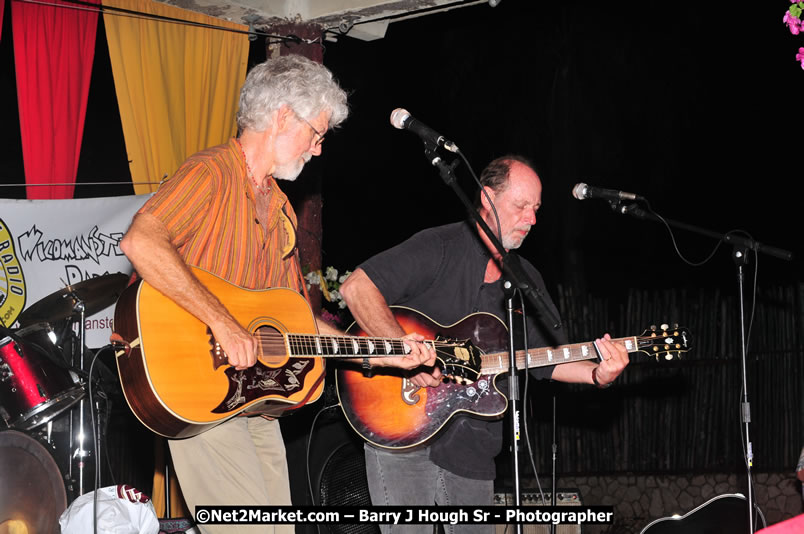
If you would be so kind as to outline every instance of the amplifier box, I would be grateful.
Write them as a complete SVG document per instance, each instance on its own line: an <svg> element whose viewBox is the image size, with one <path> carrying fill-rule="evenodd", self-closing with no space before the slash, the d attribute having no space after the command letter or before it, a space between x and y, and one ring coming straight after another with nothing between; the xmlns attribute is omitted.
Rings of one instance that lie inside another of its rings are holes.
<svg viewBox="0 0 804 534"><path fill-rule="evenodd" d="M520 506L552 506L552 494L549 490L544 492L544 500L546 504L542 505L541 494L538 490L526 489L520 492ZM582 502L579 489L557 489L556 494L556 506L581 506ZM514 493L502 491L494 494L493 505L515 506ZM538 525L528 524L522 526L522 534L550 534L550 525ZM581 525L557 525L556 534L581 534ZM515 532L513 525L496 525L495 534L511 534Z"/></svg>

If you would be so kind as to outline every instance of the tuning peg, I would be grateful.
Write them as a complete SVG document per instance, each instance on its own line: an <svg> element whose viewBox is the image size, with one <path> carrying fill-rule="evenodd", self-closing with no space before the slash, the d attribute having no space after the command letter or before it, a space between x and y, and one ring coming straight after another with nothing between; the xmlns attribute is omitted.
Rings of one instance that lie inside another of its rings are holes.
<svg viewBox="0 0 804 534"><path fill-rule="evenodd" d="M661 330L665 331L669 329L669 325L667 324L663 324L661 325L660 326Z"/></svg>

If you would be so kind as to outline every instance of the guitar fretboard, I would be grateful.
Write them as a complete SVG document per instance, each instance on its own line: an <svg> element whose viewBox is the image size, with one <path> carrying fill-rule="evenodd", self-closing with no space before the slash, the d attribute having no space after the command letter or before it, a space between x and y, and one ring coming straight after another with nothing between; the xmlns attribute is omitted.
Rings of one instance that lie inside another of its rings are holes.
<svg viewBox="0 0 804 534"><path fill-rule="evenodd" d="M285 334L287 352L292 357L356 357L403 356L411 351L401 339L389 338L346 336L332 336L309 334Z"/></svg>
<svg viewBox="0 0 804 534"><path fill-rule="evenodd" d="M549 347L516 351L515 356L517 369L532 368L599 358L593 342L577 343L556 347ZM509 352L501 352L482 355L481 374L495 374L509 370ZM625 346L628 352L634 352L638 350L637 336L630 337L613 339L611 341Z"/></svg>

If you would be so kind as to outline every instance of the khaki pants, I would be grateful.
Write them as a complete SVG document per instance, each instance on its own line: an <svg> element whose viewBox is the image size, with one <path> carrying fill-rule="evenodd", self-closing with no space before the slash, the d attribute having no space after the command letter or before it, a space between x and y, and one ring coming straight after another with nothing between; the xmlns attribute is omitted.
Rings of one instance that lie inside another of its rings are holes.
<svg viewBox="0 0 804 534"><path fill-rule="evenodd" d="M265 419L261 417L236 417L197 436L179 440L169 440L172 459L184 498L193 514L197 505L291 505L287 464L284 445L278 421ZM292 534L295 530L293 525L197 525L202 534L231 534L235 533L264 534Z"/></svg>

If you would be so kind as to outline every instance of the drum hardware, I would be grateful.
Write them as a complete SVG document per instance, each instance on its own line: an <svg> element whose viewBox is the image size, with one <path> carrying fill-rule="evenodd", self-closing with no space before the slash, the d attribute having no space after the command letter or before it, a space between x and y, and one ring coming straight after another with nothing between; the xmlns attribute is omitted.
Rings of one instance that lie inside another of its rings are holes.
<svg viewBox="0 0 804 534"><path fill-rule="evenodd" d="M100 413L97 425L86 421L89 406L85 399L85 388L91 386L85 345L85 318L98 312L113 304L127 284L128 276L120 272L93 278L67 286L45 297L26 309L18 318L19 329L15 331L0 330L0 417L10 429L29 431L37 429L40 437L56 452L62 452L55 443L60 437L54 438L54 419L66 410L70 409L68 421L55 421L59 425L66 422L67 428L69 453L65 459L64 478L71 493L76 497L84 494L89 486L85 484L88 458L92 455L91 449L95 449L95 458L99 458L97 445L100 441ZM61 336L65 339L77 329L72 325L77 321L78 351L73 348L73 336L68 337L71 347L69 359L65 353L67 341L60 347L53 325L65 321ZM107 399L93 389L94 404ZM92 447L86 442L92 438Z"/></svg>
<svg viewBox="0 0 804 534"><path fill-rule="evenodd" d="M82 473L85 481L83 490L92 491L95 473L102 473L102 466L98 465L102 458L106 445L106 434L110 413L110 406L103 396L96 394L93 386L93 404L98 415L97 425L100 442L95 443L89 430L85 440L80 440L77 434L80 427L77 406L57 416L44 425L26 433L47 449L58 465L67 494L68 504L81 495L81 481L79 477ZM89 416L90 410L86 409L84 415L84 428L88 429L92 428L92 422ZM79 441L84 441L84 450L78 447ZM81 463L85 464L83 474L79 468ZM107 462L107 466L111 471L111 467ZM0 527L0 533L4 532Z"/></svg>
<svg viewBox="0 0 804 534"><path fill-rule="evenodd" d="M76 299L75 304L77 315L72 315L78 323L77 350L71 350L74 370L84 379L88 395L80 400L71 411L70 426L70 475L77 483L77 497L92 489L94 482L99 482L100 471L101 443L108 418L109 401L101 385L101 378L92 379L95 375L97 359L102 349L96 353L87 350L85 342L85 308L81 299ZM101 424L101 418L104 413L100 406L106 407L106 420ZM94 457L94 468L89 462ZM75 477L73 469L78 470ZM94 480L90 477L94 472Z"/></svg>
<svg viewBox="0 0 804 534"><path fill-rule="evenodd" d="M99 459L97 447L99 430L94 424L94 417L91 425L86 426L87 404L82 397L73 410L70 421L70 476L73 475L73 466L77 466L77 496L83 495L87 490L88 484L86 484L87 461L91 453L87 446L88 439L91 439L92 447L95 451L95 459ZM85 345L85 325L86 307L84 302L78 294L69 293L73 306L73 311L67 315L78 322L78 352L72 351L72 365L82 377L86 378L86 386L90 386L91 377L87 371ZM96 462L95 472L99 473L99 467ZM91 435L87 435L87 430L91 430ZM88 406L91 414L92 407Z"/></svg>

